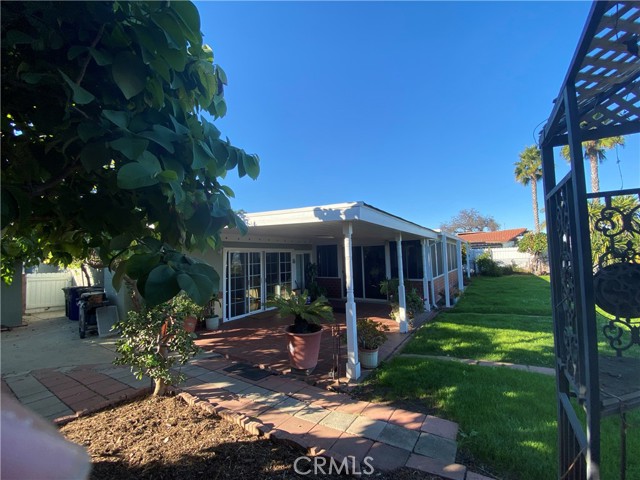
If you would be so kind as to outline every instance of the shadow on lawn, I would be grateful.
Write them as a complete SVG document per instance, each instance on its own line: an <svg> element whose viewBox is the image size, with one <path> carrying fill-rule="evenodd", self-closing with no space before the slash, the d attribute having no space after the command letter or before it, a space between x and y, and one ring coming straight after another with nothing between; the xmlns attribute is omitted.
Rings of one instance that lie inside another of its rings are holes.
<svg viewBox="0 0 640 480"><path fill-rule="evenodd" d="M543 331L528 331L505 341L504 335L500 339L493 334L489 334L482 329L471 326L462 330L439 322L435 322L421 329L404 349L402 353L445 356L450 356L463 359L487 360L538 366L553 367L555 358L552 333Z"/></svg>

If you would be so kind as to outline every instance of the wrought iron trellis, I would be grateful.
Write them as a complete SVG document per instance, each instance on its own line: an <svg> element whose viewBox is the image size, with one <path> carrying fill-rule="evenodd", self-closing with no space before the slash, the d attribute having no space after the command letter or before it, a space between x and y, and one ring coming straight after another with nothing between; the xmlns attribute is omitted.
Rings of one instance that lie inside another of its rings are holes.
<svg viewBox="0 0 640 480"><path fill-rule="evenodd" d="M547 217L555 343L559 444L559 479L600 479L600 422L605 415L620 414L621 424L620 479L626 478L626 412L640 405L640 360L626 355L640 344L640 189L587 194L581 143L607 137L640 132L640 59L638 55L638 42L640 35L640 5L636 2L599 2L594 2L578 46L550 117L540 136ZM570 145L571 169L565 177L556 182L554 146ZM609 317L599 331L597 305ZM581 406L587 417L584 427L576 412ZM610 348L603 356L598 354L598 341Z"/></svg>

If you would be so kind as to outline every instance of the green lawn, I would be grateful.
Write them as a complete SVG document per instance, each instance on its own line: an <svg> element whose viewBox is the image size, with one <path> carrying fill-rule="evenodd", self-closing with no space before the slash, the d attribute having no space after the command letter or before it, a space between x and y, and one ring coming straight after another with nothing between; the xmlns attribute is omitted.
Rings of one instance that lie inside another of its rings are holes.
<svg viewBox="0 0 640 480"><path fill-rule="evenodd" d="M497 361L528 365L554 367L554 350L551 317L542 317L518 315L462 313L445 312L438 315L436 321L421 328L405 348L404 353L448 356L462 358Z"/></svg>
<svg viewBox="0 0 640 480"><path fill-rule="evenodd" d="M454 310L459 313L506 313L514 315L532 315L551 316L550 285L547 277L538 277L531 275L512 275L500 277L476 277L468 289L464 293Z"/></svg>
<svg viewBox="0 0 640 480"><path fill-rule="evenodd" d="M455 308L439 314L436 320L420 329L406 347L403 353L445 356L470 359L496 361L553 368L555 364L553 325L550 308L550 285L547 278L530 275L513 275L500 277L477 277L465 292ZM600 354L615 355L605 339L602 328L609 320L599 312L597 318L597 331ZM640 358L640 349L632 348L623 355Z"/></svg>
<svg viewBox="0 0 640 480"><path fill-rule="evenodd" d="M459 452L473 463L486 466L498 478L525 480L552 479L557 477L557 460L555 379L550 376L502 368L474 366L425 358L397 357L377 370L362 388L362 395L371 400L395 401L405 405L412 405L459 423ZM421 327L402 353L450 356L458 358L481 359L550 367L554 366L554 356L549 284L547 280L526 274L493 278L481 277L474 278L455 308L439 314L433 322ZM611 417L602 422L602 478L618 478L619 446L619 418ZM629 415L628 452L640 452L640 409ZM640 456L629 453L627 478L640 478ZM610 355L600 332L600 350ZM607 321L603 315L597 315L600 324ZM640 355L636 347L634 356Z"/></svg>
<svg viewBox="0 0 640 480"><path fill-rule="evenodd" d="M418 402L437 416L455 421L459 423L458 447L465 457L489 469L492 474L504 480L549 480L557 478L557 447L555 381L553 377L497 367L482 367L438 360L397 357L377 370L365 386L367 400L384 401L397 401L406 405ZM602 479L619 479L619 418L610 416L602 422ZM628 456L627 479L640 479L640 457L630 452L640 452L640 411L636 410L628 415Z"/></svg>

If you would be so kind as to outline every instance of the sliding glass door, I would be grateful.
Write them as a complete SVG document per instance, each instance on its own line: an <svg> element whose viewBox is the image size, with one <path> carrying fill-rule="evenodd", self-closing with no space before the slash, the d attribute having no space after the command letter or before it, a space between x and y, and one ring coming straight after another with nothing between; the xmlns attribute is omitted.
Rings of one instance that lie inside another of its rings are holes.
<svg viewBox="0 0 640 480"><path fill-rule="evenodd" d="M377 299L387 298L380 293L380 284L385 278L385 255L384 246L366 246L364 247L352 247L352 253L354 288L354 295L356 298Z"/></svg>
<svg viewBox="0 0 640 480"><path fill-rule="evenodd" d="M264 310L264 303L269 297L279 294L287 288L291 288L292 278L292 254L288 252L239 251L228 251L226 255L226 311L226 318L231 319L250 314L254 312Z"/></svg>

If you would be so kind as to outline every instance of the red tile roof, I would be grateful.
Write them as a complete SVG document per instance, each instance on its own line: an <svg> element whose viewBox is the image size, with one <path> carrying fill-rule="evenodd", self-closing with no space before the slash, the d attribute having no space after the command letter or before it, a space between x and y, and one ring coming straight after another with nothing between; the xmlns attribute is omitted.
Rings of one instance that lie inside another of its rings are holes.
<svg viewBox="0 0 640 480"><path fill-rule="evenodd" d="M513 229L499 231L481 232L475 232L463 233L457 234L460 238L470 243L497 244L502 244L514 240L519 236L524 234L528 230L525 228L519 228Z"/></svg>

